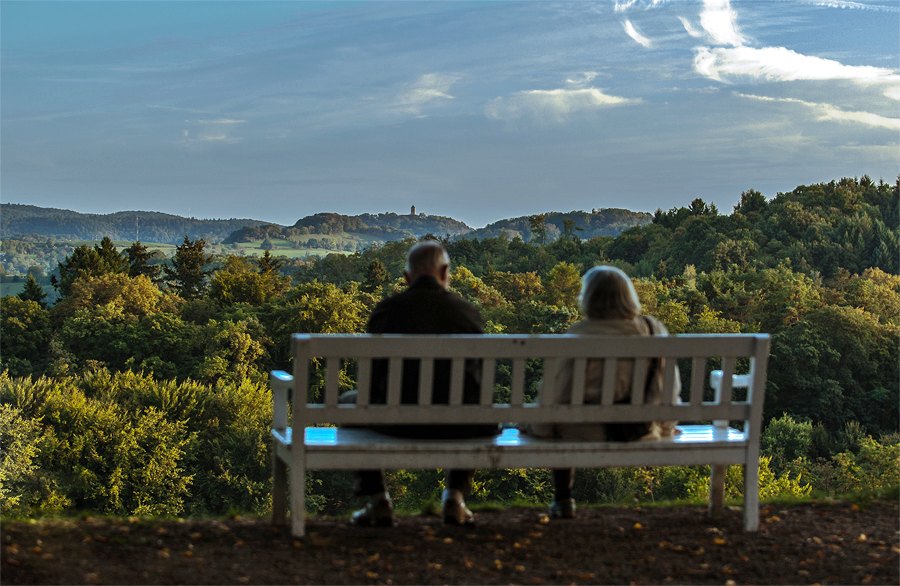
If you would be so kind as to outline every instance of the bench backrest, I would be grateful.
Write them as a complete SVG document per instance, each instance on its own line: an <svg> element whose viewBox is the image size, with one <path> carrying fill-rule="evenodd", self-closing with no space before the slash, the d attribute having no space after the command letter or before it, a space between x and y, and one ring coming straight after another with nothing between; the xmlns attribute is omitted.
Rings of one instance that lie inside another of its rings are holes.
<svg viewBox="0 0 900 586"><path fill-rule="evenodd" d="M309 397L310 368L324 369L324 384L319 393L319 401L293 409L292 427L322 424L353 425L373 424L502 423L516 422L601 423L640 421L744 421L746 431L759 433L770 337L765 334L710 334L662 336L490 335L437 335L295 334L292 341L294 354L293 397ZM538 405L526 402L526 360L544 359L545 381L556 358L572 359L575 364L570 405ZM648 369L656 358L665 358L664 389L671 389L675 379L677 359L682 360L682 404L672 405L671 392L663 392L663 404L644 404L644 390ZM401 404L403 359L420 359L419 405ZM613 404L616 360L634 359L631 400L628 404ZM587 360L605 360L600 404L584 404L584 380ZM449 404L431 404L434 360L449 360L451 364ZM465 360L482 360L480 404L463 404ZM374 361L387 361L387 395L385 404L370 404L371 376ZM498 365L502 360L510 371L509 402L496 405L492 400ZM355 370L358 392L356 404L339 404L342 374L348 364ZM711 397L707 379L711 359L723 373L720 392ZM735 401L732 391L732 377L739 365L745 375L746 396ZM275 400L274 428L287 427L286 401Z"/></svg>

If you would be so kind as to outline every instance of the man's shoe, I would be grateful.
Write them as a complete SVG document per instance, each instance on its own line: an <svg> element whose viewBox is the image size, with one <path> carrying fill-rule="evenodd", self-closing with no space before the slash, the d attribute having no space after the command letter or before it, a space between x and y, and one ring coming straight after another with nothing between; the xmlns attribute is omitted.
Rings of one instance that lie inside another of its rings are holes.
<svg viewBox="0 0 900 586"><path fill-rule="evenodd" d="M574 518L575 514L575 501L572 497L568 499L554 500L550 505L549 510L550 516L554 518L560 518L567 519Z"/></svg>
<svg viewBox="0 0 900 586"><path fill-rule="evenodd" d="M393 505L388 493L384 492L370 496L364 508L352 514L350 521L351 525L366 526L389 527L394 525Z"/></svg>
<svg viewBox="0 0 900 586"><path fill-rule="evenodd" d="M474 515L466 506L464 501L462 491L454 489L447 489L443 491L442 500L442 515L444 524L453 525L467 525L474 524Z"/></svg>

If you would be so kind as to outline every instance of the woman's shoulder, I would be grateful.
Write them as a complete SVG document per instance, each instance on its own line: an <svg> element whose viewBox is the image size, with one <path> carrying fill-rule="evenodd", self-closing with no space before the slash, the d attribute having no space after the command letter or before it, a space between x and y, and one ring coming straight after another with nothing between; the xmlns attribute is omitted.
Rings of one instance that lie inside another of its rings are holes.
<svg viewBox="0 0 900 586"><path fill-rule="evenodd" d="M664 335L669 333L665 324L655 317L648 315L642 315L635 319L643 320L648 327L650 331L649 333L653 335Z"/></svg>

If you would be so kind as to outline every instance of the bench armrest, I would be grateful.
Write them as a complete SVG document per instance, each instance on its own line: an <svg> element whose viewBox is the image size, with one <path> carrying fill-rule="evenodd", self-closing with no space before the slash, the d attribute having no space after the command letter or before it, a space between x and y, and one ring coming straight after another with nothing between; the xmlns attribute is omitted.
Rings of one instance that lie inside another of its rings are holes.
<svg viewBox="0 0 900 586"><path fill-rule="evenodd" d="M272 389L273 401L273 421L272 428L278 430L285 430L288 426L288 403L293 385L293 377L285 371L271 371L270 376L270 384Z"/></svg>

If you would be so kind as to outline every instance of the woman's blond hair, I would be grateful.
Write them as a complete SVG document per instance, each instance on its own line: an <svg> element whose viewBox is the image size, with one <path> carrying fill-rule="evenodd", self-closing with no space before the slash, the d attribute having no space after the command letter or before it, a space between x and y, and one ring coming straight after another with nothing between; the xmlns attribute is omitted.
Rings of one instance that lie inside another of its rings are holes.
<svg viewBox="0 0 900 586"><path fill-rule="evenodd" d="M596 266L583 275L580 299L580 304L583 314L590 319L632 319L641 314L641 306L635 289L629 277L620 269L610 266Z"/></svg>

